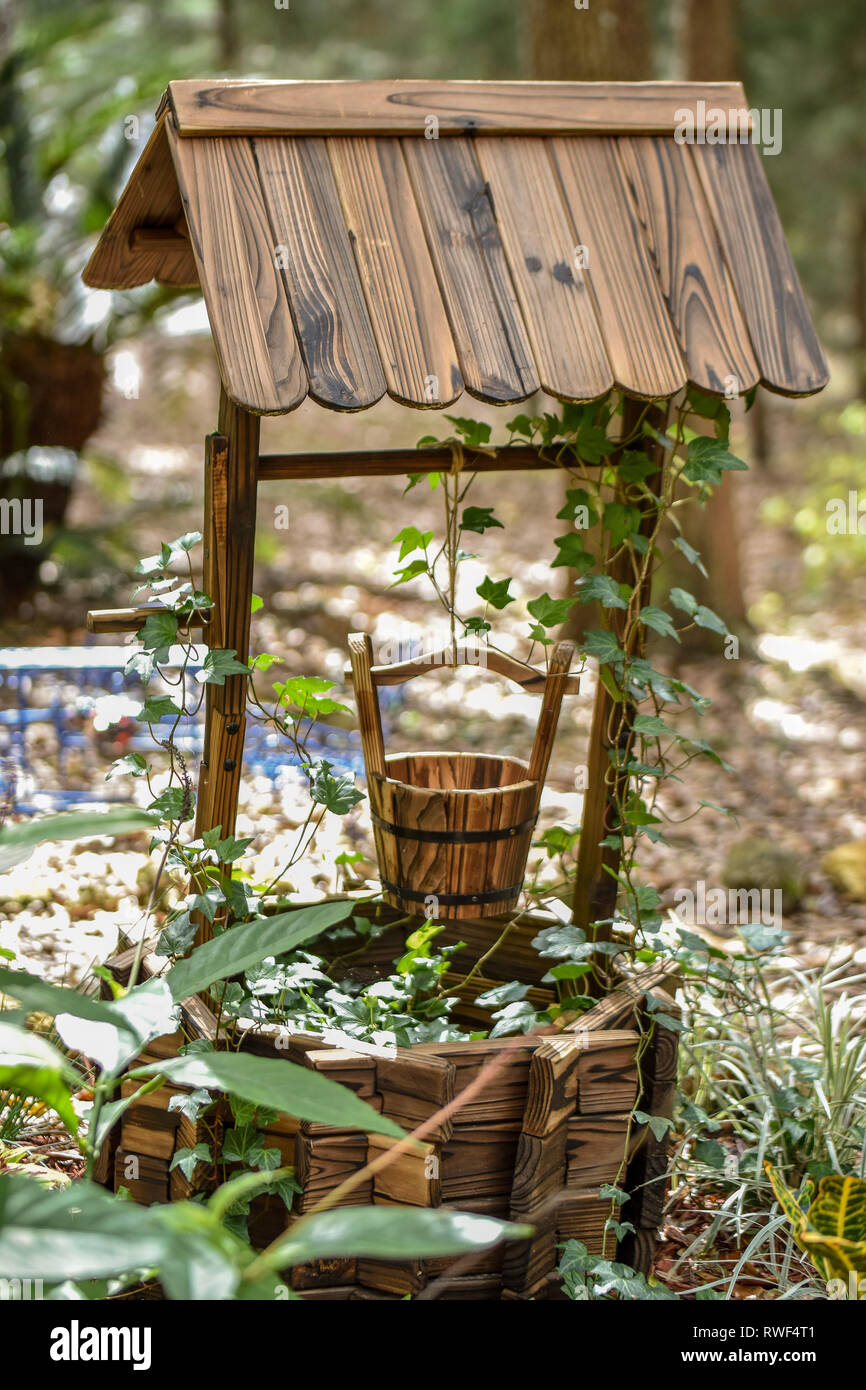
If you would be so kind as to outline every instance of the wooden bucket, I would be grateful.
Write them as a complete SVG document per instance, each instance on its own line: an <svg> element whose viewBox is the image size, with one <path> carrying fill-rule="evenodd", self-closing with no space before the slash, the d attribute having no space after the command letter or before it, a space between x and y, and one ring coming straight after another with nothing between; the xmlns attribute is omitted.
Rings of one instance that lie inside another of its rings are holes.
<svg viewBox="0 0 866 1390"><path fill-rule="evenodd" d="M349 641L372 821L383 894L388 903L407 912L442 920L502 915L511 911L518 900L563 696L577 690L578 681L567 674L574 649L568 641L557 644L547 673L491 650L486 667L542 694L542 704L530 762L512 757L470 753L432 752L385 755L376 686L400 683L437 667L461 664L466 648L435 652L412 661L373 667L370 636L352 633Z"/></svg>

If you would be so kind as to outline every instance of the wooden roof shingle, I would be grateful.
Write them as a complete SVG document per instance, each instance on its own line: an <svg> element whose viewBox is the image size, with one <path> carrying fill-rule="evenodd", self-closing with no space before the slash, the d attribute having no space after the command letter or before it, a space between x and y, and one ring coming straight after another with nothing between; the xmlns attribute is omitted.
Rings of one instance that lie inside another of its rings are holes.
<svg viewBox="0 0 866 1390"><path fill-rule="evenodd" d="M565 401L597 399L615 385L640 398L671 397L689 382L708 392L746 391L759 382L782 395L807 395L823 388L829 374L765 178L760 151L748 140L745 98L739 84L624 84L372 82L181 82L171 83L158 109L156 126L85 269L85 283L98 288L127 288L151 281L203 290L225 389L239 405L260 414L288 413L307 396L338 411L367 409L385 394L414 407L451 405L463 391L497 404L520 402L540 388ZM729 143L680 142L676 134L684 110L710 116L716 110L737 122Z"/></svg>

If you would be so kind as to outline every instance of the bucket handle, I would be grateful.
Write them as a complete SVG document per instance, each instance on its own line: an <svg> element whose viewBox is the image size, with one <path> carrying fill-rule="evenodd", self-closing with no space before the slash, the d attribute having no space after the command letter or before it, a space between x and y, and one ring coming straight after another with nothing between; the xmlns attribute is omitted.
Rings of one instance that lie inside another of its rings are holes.
<svg viewBox="0 0 866 1390"><path fill-rule="evenodd" d="M460 657L479 650L461 642L455 651L451 646L420 656L416 659L382 666L373 666L372 642L368 633L349 634L350 670L357 702L362 748L367 775L385 775L385 757L381 718L376 686L399 684L443 666L453 667L462 663ZM527 776L538 784L539 796L549 763L563 696L568 693L579 693L579 677L568 675L575 647L571 642L561 641L555 646L546 672L492 649L486 652L486 669L510 679L527 691L544 693Z"/></svg>

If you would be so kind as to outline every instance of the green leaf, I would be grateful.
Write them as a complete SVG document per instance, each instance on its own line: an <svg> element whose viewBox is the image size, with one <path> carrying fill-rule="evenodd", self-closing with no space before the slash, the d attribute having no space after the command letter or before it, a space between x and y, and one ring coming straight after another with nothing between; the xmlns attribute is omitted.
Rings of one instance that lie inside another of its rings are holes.
<svg viewBox="0 0 866 1390"><path fill-rule="evenodd" d="M392 540L400 545L398 560L401 561L415 550L426 550L433 537L433 531L423 532L415 526L409 526L402 529Z"/></svg>
<svg viewBox="0 0 866 1390"><path fill-rule="evenodd" d="M669 597L670 601L678 608L682 611L686 612L689 616L693 616L699 604L692 594L678 587L674 587L670 590Z"/></svg>
<svg viewBox="0 0 866 1390"><path fill-rule="evenodd" d="M17 824L5 824L0 831L0 873L26 860L38 844L60 840L84 841L98 837L123 835L147 829L154 830L159 818L146 811L131 807L112 807L104 811L71 812L32 818Z"/></svg>
<svg viewBox="0 0 866 1390"><path fill-rule="evenodd" d="M25 1176L0 1175L0 1267L5 1277L29 1277L60 1282L67 1279L108 1277L139 1268L148 1269L159 1265L165 1249L164 1237L151 1218L151 1209L121 1200L95 1184L81 1180L60 1188L48 1189L40 1182Z"/></svg>
<svg viewBox="0 0 866 1390"><path fill-rule="evenodd" d="M178 629L178 618L168 611L163 610L149 614L144 625L136 634L137 639L144 645L145 649L153 652L157 662L168 662L170 654L170 650L176 641Z"/></svg>
<svg viewBox="0 0 866 1390"><path fill-rule="evenodd" d="M725 1150L716 1139L701 1139L696 1142L694 1148L694 1156L696 1161L716 1170L723 1170L725 1166L726 1155Z"/></svg>
<svg viewBox="0 0 866 1390"><path fill-rule="evenodd" d="M687 448L687 456L682 476L688 481L697 484L708 484L717 485L721 483L723 472L733 470L747 470L748 465L730 452L727 441L700 435L690 441Z"/></svg>
<svg viewBox="0 0 866 1390"><path fill-rule="evenodd" d="M677 732L658 716L638 715L633 722L634 732L656 736L666 734L677 737Z"/></svg>
<svg viewBox="0 0 866 1390"><path fill-rule="evenodd" d="M402 569L395 571L398 577L394 581L391 587L400 584L408 582L422 574L427 574L429 568L428 563L424 558L413 561Z"/></svg>
<svg viewBox="0 0 866 1390"><path fill-rule="evenodd" d="M482 534L488 529L495 528L504 529L502 524L493 514L493 509L489 507L470 506L465 508L460 524L463 530L475 533Z"/></svg>
<svg viewBox="0 0 866 1390"><path fill-rule="evenodd" d="M639 620L652 629L664 636L671 637L679 643L680 639L669 614L661 608L652 605L648 605L639 612Z"/></svg>
<svg viewBox="0 0 866 1390"><path fill-rule="evenodd" d="M573 598L553 599L549 594L545 593L527 604L528 613L544 628L551 628L564 622L571 608L577 600Z"/></svg>
<svg viewBox="0 0 866 1390"><path fill-rule="evenodd" d="M587 653L596 657L600 663L617 664L623 659L624 654L615 637L611 632L601 629L591 629L584 634L583 648Z"/></svg>
<svg viewBox="0 0 866 1390"><path fill-rule="evenodd" d="M694 565L705 578L709 578L708 573L700 558L700 553L693 547L682 537L676 537L673 541L674 546L683 554L690 563Z"/></svg>
<svg viewBox="0 0 866 1390"><path fill-rule="evenodd" d="M276 956L295 949L346 919L350 915L351 903L326 902L264 918L256 918L247 923L235 926L196 948L188 958L175 964L164 977L175 1001L179 1002L201 992L219 979L228 979L269 957Z"/></svg>
<svg viewBox="0 0 866 1390"><path fill-rule="evenodd" d="M723 636L727 636L728 631L726 623L711 609L703 605L698 605L694 614L694 620L697 626L714 631Z"/></svg>
<svg viewBox="0 0 866 1390"><path fill-rule="evenodd" d="M332 764L323 758L310 765L311 782L310 793L313 801L324 806L334 814L344 815L354 806L364 799L364 795L355 787L354 774L350 772L334 776L331 770Z"/></svg>
<svg viewBox="0 0 866 1390"><path fill-rule="evenodd" d="M252 616L264 606L264 601L262 597L255 593L251 595L251 606L250 610Z"/></svg>
<svg viewBox="0 0 866 1390"><path fill-rule="evenodd" d="M556 538L555 543L559 551L557 558L551 562L551 568L566 566L577 570L579 574L583 575L591 568L594 562L593 556L584 549L582 538L579 532L573 531L563 536Z"/></svg>
<svg viewBox="0 0 866 1390"><path fill-rule="evenodd" d="M199 1163L210 1162L213 1156L211 1146L204 1142L199 1142L193 1147L184 1147L176 1149L170 1164L169 1171L179 1168L185 1177L190 1181Z"/></svg>
<svg viewBox="0 0 866 1390"><path fill-rule="evenodd" d="M484 1216L441 1208L368 1206L337 1209L304 1218L267 1252L267 1264L276 1269L333 1257L358 1257L389 1259L432 1258L483 1251L503 1240L525 1239L532 1234L532 1226L515 1224Z"/></svg>
<svg viewBox="0 0 866 1390"><path fill-rule="evenodd" d="M196 671L195 678L197 683L224 686L227 676L238 675L249 675L250 670L249 666L235 659L236 653L235 649L228 650L212 649L208 653L200 669Z"/></svg>
<svg viewBox="0 0 866 1390"><path fill-rule="evenodd" d="M508 592L511 581L510 577L500 581L493 581L486 575L481 584L476 589L476 593L495 608L500 611L515 599Z"/></svg>
<svg viewBox="0 0 866 1390"><path fill-rule="evenodd" d="M570 488L566 490L566 502L557 514L557 519L564 519L574 522L576 526L579 520L581 524L578 529L585 530L597 524L598 516L595 499L585 489L577 488Z"/></svg>
<svg viewBox="0 0 866 1390"><path fill-rule="evenodd" d="M489 443L491 432L491 426L483 422L468 418L445 415L446 419L455 426L456 431L468 448L481 447Z"/></svg>
<svg viewBox="0 0 866 1390"><path fill-rule="evenodd" d="M618 547L630 534L639 530L642 518L641 512L638 507L619 502L611 502L605 505L603 515L603 530L609 532L612 546Z"/></svg>
<svg viewBox="0 0 866 1390"><path fill-rule="evenodd" d="M578 601L582 603L597 600L606 608L628 609L628 586L618 584L611 576L600 574L589 574L578 582ZM624 598L622 590L627 594Z"/></svg>
<svg viewBox="0 0 866 1390"><path fill-rule="evenodd" d="M3 1021L0 1015L0 1090L19 1094L42 1101L57 1113L66 1128L73 1137L78 1137L79 1121L72 1104L70 1091L80 1084L78 1075L65 1057L39 1035Z"/></svg>
<svg viewBox="0 0 866 1390"><path fill-rule="evenodd" d="M148 763L141 753L130 753L114 761L105 776L106 781L110 780L116 775L132 775L135 779L146 775L148 771Z"/></svg>
<svg viewBox="0 0 866 1390"><path fill-rule="evenodd" d="M673 1127L673 1121L669 1118L657 1116L651 1116L640 1110L634 1110L634 1118L640 1124L647 1124L655 1139L660 1142Z"/></svg>
<svg viewBox="0 0 866 1390"><path fill-rule="evenodd" d="M176 718L182 716L182 711L170 696L159 696L157 697L148 697L136 717L140 721L150 723L156 723L165 717Z"/></svg>
<svg viewBox="0 0 866 1390"><path fill-rule="evenodd" d="M258 1106L263 1105L298 1119L404 1138L404 1131L392 1121L379 1114L346 1087L313 1070L289 1062L285 1057L263 1058L246 1053L212 1051L155 1061L129 1071L132 1077L155 1072L178 1084L227 1092Z"/></svg>

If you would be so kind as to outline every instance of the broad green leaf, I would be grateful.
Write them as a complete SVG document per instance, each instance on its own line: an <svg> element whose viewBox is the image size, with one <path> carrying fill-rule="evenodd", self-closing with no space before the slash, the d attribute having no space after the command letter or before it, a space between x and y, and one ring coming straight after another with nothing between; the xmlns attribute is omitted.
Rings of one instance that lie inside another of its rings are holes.
<svg viewBox="0 0 866 1390"><path fill-rule="evenodd" d="M404 1132L400 1127L375 1111L348 1088L315 1071L290 1063L285 1057L263 1058L246 1053L211 1051L157 1061L129 1072L132 1077L156 1072L179 1084L227 1092L257 1106L267 1106L279 1112L315 1122L402 1137Z"/></svg>
<svg viewBox="0 0 866 1390"><path fill-rule="evenodd" d="M176 718L182 716L182 711L171 697L165 696L147 697L135 718L148 723L155 723L166 717Z"/></svg>
<svg viewBox="0 0 866 1390"><path fill-rule="evenodd" d="M606 608L628 609L628 586L618 584L611 576L600 574L589 574L578 582L578 601L582 603L597 600Z"/></svg>
<svg viewBox="0 0 866 1390"><path fill-rule="evenodd" d="M178 630L178 618L169 611L160 611L149 614L144 625L136 634L137 640L141 642L147 650L153 651L157 662L162 663L168 661L171 647L176 642Z"/></svg>
<svg viewBox="0 0 866 1390"><path fill-rule="evenodd" d="M559 552L555 560L551 561L551 568L566 566L577 570L579 574L584 575L592 566L594 562L593 556L584 549L581 534L577 531L572 531L554 540Z"/></svg>
<svg viewBox="0 0 866 1390"><path fill-rule="evenodd" d="M481 584L476 589L476 593L495 608L500 611L515 599L508 592L511 581L510 577L500 581L493 581L486 575Z"/></svg>
<svg viewBox="0 0 866 1390"><path fill-rule="evenodd" d="M39 1035L3 1021L0 1014L0 1090L23 1095L41 1101L55 1111L71 1135L77 1137L79 1129L79 1122L72 1103L70 1091L80 1084L78 1075L65 1057Z"/></svg>
<svg viewBox="0 0 866 1390"><path fill-rule="evenodd" d="M612 546L618 547L630 534L639 530L642 517L641 511L638 507L619 502L611 502L605 505L603 515L603 530L609 532Z"/></svg>
<svg viewBox="0 0 866 1390"><path fill-rule="evenodd" d="M165 1247L164 1238L151 1217L151 1209L118 1199L94 1184L81 1179L65 1187L51 1189L28 1176L0 1176L0 1267L5 1277L26 1277L57 1281L69 1279L109 1277L137 1269L159 1266Z"/></svg>
<svg viewBox="0 0 866 1390"><path fill-rule="evenodd" d="M470 506L465 508L460 524L463 530L475 533L482 534L488 529L495 528L503 529L503 524L494 516L492 507L484 507Z"/></svg>
<svg viewBox="0 0 866 1390"><path fill-rule="evenodd" d="M694 438L688 444L686 461L683 471L683 477L691 483L720 485L724 471L735 470L746 470L748 465L730 452L726 441L701 435Z"/></svg>
<svg viewBox="0 0 866 1390"><path fill-rule="evenodd" d="M0 832L0 873L27 859L38 844L60 840L83 841L97 837L123 835L146 829L153 829L158 822L157 817L143 810L126 806L110 808L103 812L71 812L29 819L23 823L5 825Z"/></svg>
<svg viewBox="0 0 866 1390"><path fill-rule="evenodd" d="M250 670L249 666L236 660L236 650L211 649L208 653L200 669L196 671L195 678L197 683L224 686L227 676L240 675L249 675Z"/></svg>
<svg viewBox="0 0 866 1390"><path fill-rule="evenodd" d="M364 794L355 787L354 773L350 772L334 776L331 770L332 764L322 758L311 765L310 773L311 777L310 794L313 801L324 806L334 814L344 815L355 805L364 799Z"/></svg>
<svg viewBox="0 0 866 1390"><path fill-rule="evenodd" d="M164 977L174 1001L179 1002L206 989L217 980L228 979L265 959L297 948L345 919L350 914L351 903L326 902L237 925L196 948L188 958L175 964Z"/></svg>
<svg viewBox="0 0 866 1390"><path fill-rule="evenodd" d="M515 1224L484 1216L438 1208L368 1206L336 1209L302 1219L266 1255L271 1268L278 1269L318 1259L353 1256L388 1259L431 1258L485 1250L503 1240L526 1239L532 1234L533 1226Z"/></svg>
<svg viewBox="0 0 866 1390"><path fill-rule="evenodd" d="M639 612L639 620L647 626L664 636L671 637L679 643L680 639L669 614L661 608L652 605L648 605Z"/></svg>
<svg viewBox="0 0 866 1390"><path fill-rule="evenodd" d="M54 1021L57 1031L67 1046L93 1059L109 1074L117 1073L124 1064L136 1056L145 1044L153 1038L173 1032L177 1026L177 1012L168 987L162 978L155 978L135 987L117 1000L105 1006L110 1017L103 1021L83 1018L74 1010L57 1014Z"/></svg>
<svg viewBox="0 0 866 1390"><path fill-rule="evenodd" d="M564 622L571 608L577 600L573 598L553 599L549 594L545 593L527 604L528 613L544 628L551 628Z"/></svg>
<svg viewBox="0 0 866 1390"><path fill-rule="evenodd" d="M694 615L694 620L697 626L714 631L726 637L728 632L727 624L712 610L704 605L697 605Z"/></svg>
<svg viewBox="0 0 866 1390"><path fill-rule="evenodd" d="M693 547L683 537L676 537L673 542L674 546L681 552L690 563L694 565L705 578L709 578L708 573L700 557L700 553Z"/></svg>
<svg viewBox="0 0 866 1390"><path fill-rule="evenodd" d="M592 629L585 633L582 646L587 653L596 657L600 663L617 664L623 659L624 654L615 637L611 632L601 629Z"/></svg>

